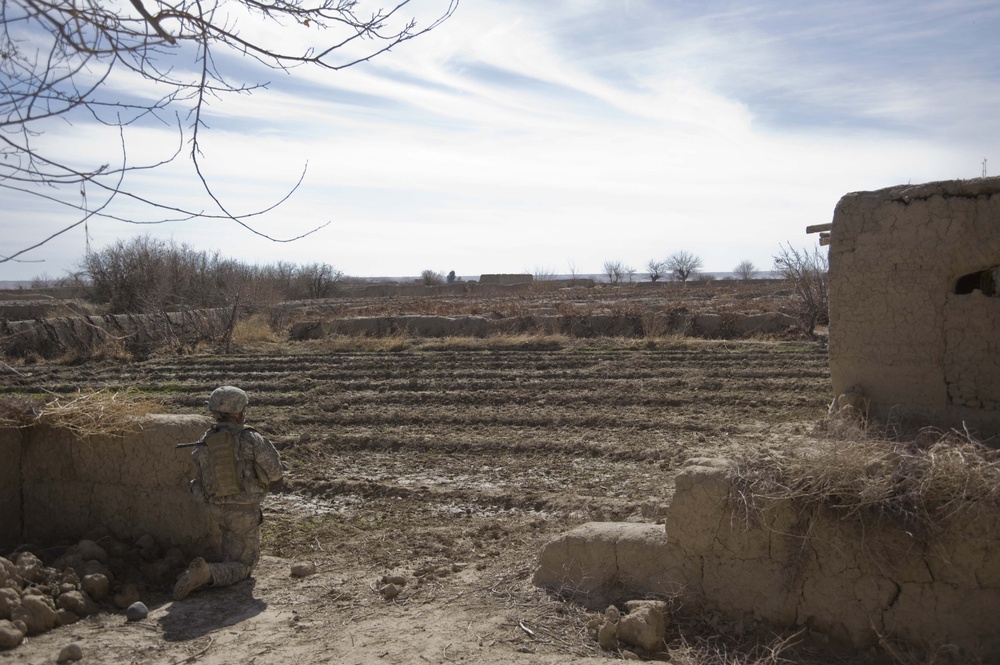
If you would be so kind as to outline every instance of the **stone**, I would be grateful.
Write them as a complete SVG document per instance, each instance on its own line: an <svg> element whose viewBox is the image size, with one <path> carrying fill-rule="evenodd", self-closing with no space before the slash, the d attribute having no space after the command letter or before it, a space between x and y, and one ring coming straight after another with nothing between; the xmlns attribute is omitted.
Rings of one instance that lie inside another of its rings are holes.
<svg viewBox="0 0 1000 665"><path fill-rule="evenodd" d="M81 580L80 585L82 590L86 592L91 598L97 601L102 601L108 596L110 584L108 577L101 573L93 573L84 576Z"/></svg>
<svg viewBox="0 0 1000 665"><path fill-rule="evenodd" d="M27 626L23 620L13 620L12 618L11 622L14 627L23 635L21 636L27 635L28 631Z"/></svg>
<svg viewBox="0 0 1000 665"><path fill-rule="evenodd" d="M401 592L400 588L393 584L386 584L380 589L380 593L388 600L391 600L397 597Z"/></svg>
<svg viewBox="0 0 1000 665"><path fill-rule="evenodd" d="M132 547L127 544L117 540L111 540L106 544L105 548L110 558L114 558L121 559L126 558Z"/></svg>
<svg viewBox="0 0 1000 665"><path fill-rule="evenodd" d="M605 621L600 627L597 634L598 642L602 649L609 650L613 650L617 648L617 637L616 632L617 624L610 621Z"/></svg>
<svg viewBox="0 0 1000 665"><path fill-rule="evenodd" d="M114 576L106 565L96 560L86 560L75 570L81 579L81 584L84 577L94 574L100 574L105 576L109 581L114 581Z"/></svg>
<svg viewBox="0 0 1000 665"><path fill-rule="evenodd" d="M629 650L622 650L621 655L623 660L642 660L636 653Z"/></svg>
<svg viewBox="0 0 1000 665"><path fill-rule="evenodd" d="M140 600L140 596L136 584L127 584L121 591L114 596L114 602L117 607L121 609L125 609L134 603Z"/></svg>
<svg viewBox="0 0 1000 665"><path fill-rule="evenodd" d="M44 567L41 561L35 555L30 552L22 552L17 557L16 564L18 575L25 580L32 582L41 582L44 578Z"/></svg>
<svg viewBox="0 0 1000 665"><path fill-rule="evenodd" d="M384 576L382 579L383 584L393 584L399 587L402 587L406 585L407 581L405 577L398 575L392 576Z"/></svg>
<svg viewBox="0 0 1000 665"><path fill-rule="evenodd" d="M619 620L617 633L620 640L625 643L649 651L658 651L663 645L665 626L663 616L660 610L649 605L640 605Z"/></svg>
<svg viewBox="0 0 1000 665"><path fill-rule="evenodd" d="M307 577L316 574L316 567L314 563L310 562L299 562L291 565L291 575L298 578Z"/></svg>
<svg viewBox="0 0 1000 665"><path fill-rule="evenodd" d="M148 609L146 605L140 601L137 601L128 606L126 610L126 617L129 622L144 620L148 615Z"/></svg>
<svg viewBox="0 0 1000 665"><path fill-rule="evenodd" d="M56 626L57 618L54 604L51 598L34 595L22 597L21 606L12 612L12 618L23 620L30 634L36 634L50 630Z"/></svg>
<svg viewBox="0 0 1000 665"><path fill-rule="evenodd" d="M62 663L72 661L78 661L82 659L83 655L82 647L76 642L65 645L61 650L57 659L57 662Z"/></svg>
<svg viewBox="0 0 1000 665"><path fill-rule="evenodd" d="M620 612L616 606L612 605L605 610L604 615L605 619L610 622L615 623L619 621L620 617Z"/></svg>
<svg viewBox="0 0 1000 665"><path fill-rule="evenodd" d="M141 572L143 577L149 586L162 586L176 577L176 567L171 565L166 559L160 559L142 566Z"/></svg>
<svg viewBox="0 0 1000 665"><path fill-rule="evenodd" d="M140 551L141 558L147 561L153 561L160 558L161 552L161 548L151 535L145 534L138 539L135 544Z"/></svg>
<svg viewBox="0 0 1000 665"><path fill-rule="evenodd" d="M108 555L105 549L92 540L81 540L77 546L77 551L84 560L95 560L106 563L108 559Z"/></svg>
<svg viewBox="0 0 1000 665"><path fill-rule="evenodd" d="M87 610L87 602L82 592L76 590L64 593L59 596L56 601L56 608L63 609L70 611L79 616L85 616L89 613Z"/></svg>
<svg viewBox="0 0 1000 665"><path fill-rule="evenodd" d="M15 589L9 588L0 588L0 620L11 619L12 608L19 606L21 601L20 595Z"/></svg>
<svg viewBox="0 0 1000 665"><path fill-rule="evenodd" d="M78 553L74 547L56 559L53 564L57 568L63 570L65 576L66 570L72 570L75 574L79 574L79 570L85 564L85 559Z"/></svg>
<svg viewBox="0 0 1000 665"><path fill-rule="evenodd" d="M14 563L4 557L0 557L0 587L5 586L8 582L13 581L20 582L19 576L17 572L17 568Z"/></svg>
<svg viewBox="0 0 1000 665"><path fill-rule="evenodd" d="M19 645L23 639L24 634L20 631L8 620L0 620L0 649L10 649Z"/></svg>
<svg viewBox="0 0 1000 665"><path fill-rule="evenodd" d="M80 617L75 613L66 609L59 609L56 611L57 617L57 626L66 626L79 621Z"/></svg>

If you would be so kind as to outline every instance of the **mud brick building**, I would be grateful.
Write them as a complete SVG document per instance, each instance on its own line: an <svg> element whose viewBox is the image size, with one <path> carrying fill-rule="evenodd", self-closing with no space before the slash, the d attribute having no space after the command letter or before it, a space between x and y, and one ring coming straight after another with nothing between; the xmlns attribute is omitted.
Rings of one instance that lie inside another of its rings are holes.
<svg viewBox="0 0 1000 665"><path fill-rule="evenodd" d="M870 413L882 419L911 426L966 427L984 437L1000 434L1000 177L941 182L848 194L837 205L832 223L822 242L830 245L830 366L835 396L859 385L868 399Z"/></svg>

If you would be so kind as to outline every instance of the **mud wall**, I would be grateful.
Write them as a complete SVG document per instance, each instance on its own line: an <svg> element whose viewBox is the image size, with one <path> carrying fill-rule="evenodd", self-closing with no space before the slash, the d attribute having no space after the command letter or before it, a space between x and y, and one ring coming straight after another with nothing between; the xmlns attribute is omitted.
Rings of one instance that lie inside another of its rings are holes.
<svg viewBox="0 0 1000 665"><path fill-rule="evenodd" d="M883 417L895 415L945 427L963 422L987 435L1000 432L1000 346L997 333L1000 315L1000 272L990 271L1000 265L1000 178L925 184L850 194L842 198L835 210L830 243L830 360L834 394L840 395L856 384L862 387L873 411Z"/></svg>
<svg viewBox="0 0 1000 665"><path fill-rule="evenodd" d="M133 353L143 354L171 340L191 343L202 340L219 338L227 328L231 311L227 309L212 309L149 315L121 315L64 317L36 320L10 321L0 320L0 349L6 356L23 357L33 353L47 359L72 351L87 354L112 340Z"/></svg>
<svg viewBox="0 0 1000 665"><path fill-rule="evenodd" d="M525 283L530 283L534 281L534 276L531 274L482 274L479 280L479 284L486 285L509 285Z"/></svg>
<svg viewBox="0 0 1000 665"><path fill-rule="evenodd" d="M1000 610L1000 549L994 546L1000 527L1000 517L982 513L958 514L938 533L916 537L902 528L863 532L841 516L803 507L790 500L772 501L751 514L729 501L728 461L692 459L677 477L675 494L666 516L666 526L628 523L589 523L563 535L544 547L533 583L580 597L589 597L598 607L627 594L663 594L714 609L735 619L795 630L807 627L809 632L849 646L864 647L878 643L879 635L932 650L937 645L951 644L990 663L1000 658L1000 644L994 620Z"/></svg>
<svg viewBox="0 0 1000 665"><path fill-rule="evenodd" d="M195 476L189 449L175 449L176 443L197 440L212 423L208 417L189 415L160 416L143 418L139 431L122 435L79 438L66 430L37 427L27 429L21 448L20 465L22 512L20 542L47 543L73 540L98 527L107 527L117 539L131 542L148 533L162 543L169 543L191 554L214 555L201 549L200 542L214 530L205 509L188 491L188 481Z"/></svg>
<svg viewBox="0 0 1000 665"><path fill-rule="evenodd" d="M769 313L750 315L709 313L691 316L684 312L662 312L645 316L600 315L574 316L535 316L498 319L476 316L447 317L438 316L357 317L300 322L291 327L290 335L293 340L317 339L330 335L354 335L378 337L401 334L423 337L469 336L474 337L508 334L561 334L573 337L619 337L640 338L672 333L711 338L743 338L761 334L780 333L798 324L795 318L779 313Z"/></svg>
<svg viewBox="0 0 1000 665"><path fill-rule="evenodd" d="M21 529L21 430L10 428L0 428L0 551L9 551L20 541Z"/></svg>

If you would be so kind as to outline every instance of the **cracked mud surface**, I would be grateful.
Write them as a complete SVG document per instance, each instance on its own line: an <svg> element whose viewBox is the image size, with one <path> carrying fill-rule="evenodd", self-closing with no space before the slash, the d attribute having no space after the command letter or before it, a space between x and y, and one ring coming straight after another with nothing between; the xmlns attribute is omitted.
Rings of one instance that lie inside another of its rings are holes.
<svg viewBox="0 0 1000 665"><path fill-rule="evenodd" d="M150 598L150 618L127 626L121 614L103 614L31 639L14 651L0 653L0 663L52 662L65 642L80 641L87 662L307 663L516 662L566 663L604 656L586 633L584 608L554 599L529 584L541 544L562 531L592 520L656 521L672 494L673 474L683 461L804 434L825 413L830 388L825 348L804 342L714 342L682 340L645 347L608 341L548 351L462 349L412 350L395 353L335 353L316 342L286 343L223 356L162 357L126 365L34 366L2 387L6 393L64 392L84 388L132 386L159 400L169 412L200 412L210 390L223 383L241 386L251 394L250 421L280 447L288 480L265 504L264 559L254 580L229 589L200 592L182 603L169 603L166 594ZM387 601L375 591L386 574L405 576L407 583L398 599ZM291 562L316 562L318 574L301 580L288 576Z"/></svg>

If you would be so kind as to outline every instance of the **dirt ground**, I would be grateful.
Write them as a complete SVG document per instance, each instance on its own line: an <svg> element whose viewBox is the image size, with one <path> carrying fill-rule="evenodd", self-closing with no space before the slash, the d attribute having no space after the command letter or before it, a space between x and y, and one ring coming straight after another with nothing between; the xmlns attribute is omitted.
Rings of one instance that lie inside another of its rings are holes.
<svg viewBox="0 0 1000 665"><path fill-rule="evenodd" d="M53 663L61 647L74 640L83 646L84 662L135 663L575 663L623 656L601 651L587 630L586 598L562 599L531 586L530 579L541 544L561 532L590 520L656 521L671 498L674 473L686 459L810 437L814 423L825 415L830 391L825 346L812 341L714 341L668 338L653 340L543 340L493 345L476 339L348 345L335 340L265 344L224 354L161 355L141 362L25 365L6 375L2 392L20 395L103 387L137 389L160 401L168 412L201 412L208 393L221 383L241 386L251 394L249 420L280 448L288 480L266 501L262 561L254 579L231 588L198 592L181 603L170 602L166 587L149 593L150 618L128 625L122 613L105 613L27 640L17 649L0 653L0 663ZM668 629L667 650L649 656L677 663L764 663L779 636L746 637L728 633L722 618L684 620ZM389 601L377 592L385 576L403 576L402 594ZM795 662L822 662L829 657L804 648L784 654ZM300 579L289 576L291 563L315 562L318 574Z"/></svg>

